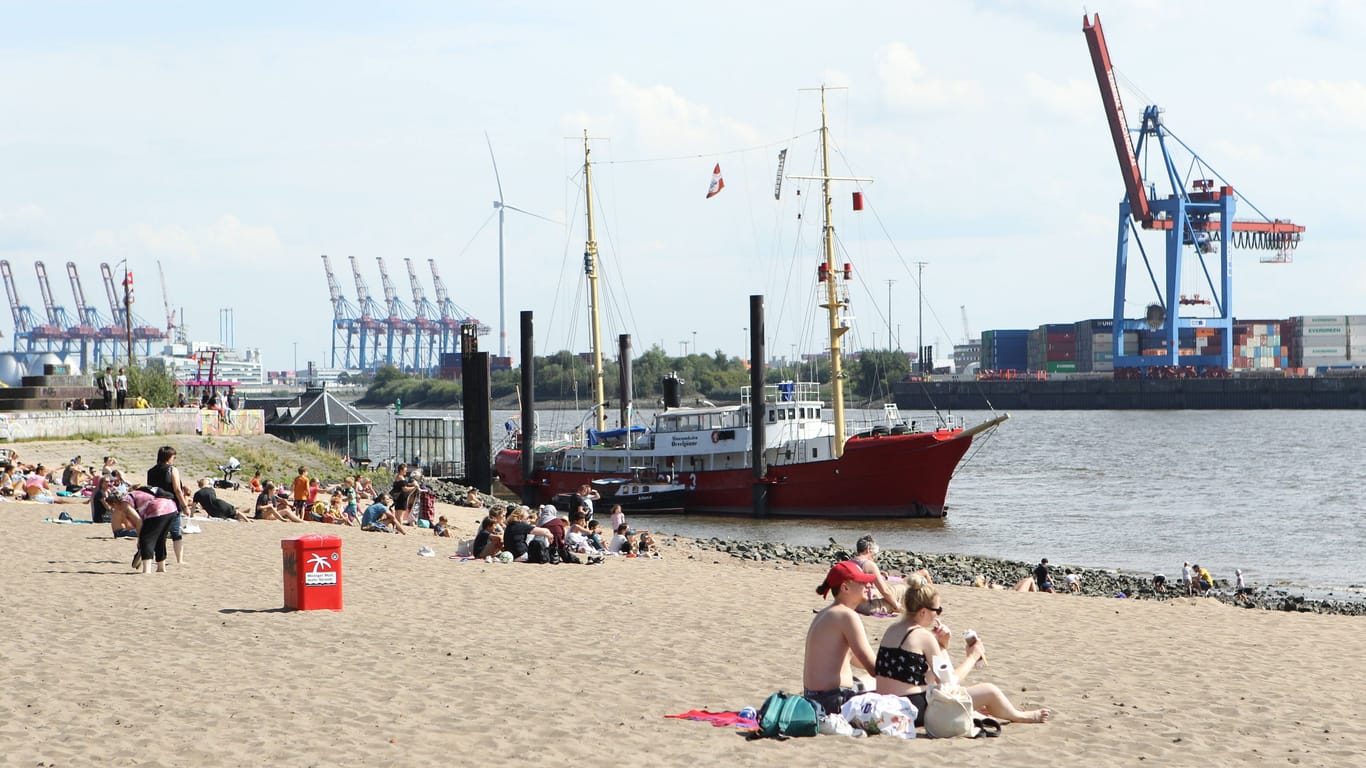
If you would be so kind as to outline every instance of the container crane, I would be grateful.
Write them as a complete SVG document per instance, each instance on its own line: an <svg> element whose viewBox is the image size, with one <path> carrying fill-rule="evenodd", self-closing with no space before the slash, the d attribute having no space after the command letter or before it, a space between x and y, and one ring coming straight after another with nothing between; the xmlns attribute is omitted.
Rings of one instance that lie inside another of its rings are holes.
<svg viewBox="0 0 1366 768"><path fill-rule="evenodd" d="M150 356L152 342L165 340L167 336L160 328L150 325L135 313L131 313L131 307L124 307L122 296L127 295L131 306L132 288L132 271L125 271L123 282L126 294L121 293L115 284L110 266L106 263L100 263L101 274L113 317L116 325L107 327L101 330L101 338L113 338L119 343L128 344L127 335L131 335L133 341L142 341L144 345L144 356Z"/></svg>
<svg viewBox="0 0 1366 768"><path fill-rule="evenodd" d="M358 324L360 328L359 367L364 370L378 368L378 355L380 332L384 327L384 322L380 318L385 317L385 312L372 297L360 270L359 263L355 256L349 256L357 292L357 303L359 310ZM367 347L371 353L367 364Z"/></svg>
<svg viewBox="0 0 1366 768"><path fill-rule="evenodd" d="M440 314L436 307L426 298L419 281L412 259L404 258L409 278L413 301L414 355L416 369L424 373L428 373L436 366L436 347L440 334ZM425 358L423 354L423 341L427 344Z"/></svg>
<svg viewBox="0 0 1366 768"><path fill-rule="evenodd" d="M440 276L434 259L429 259L429 265L433 278L442 330L442 338L440 348L443 353L453 351L453 341L460 336L462 325L474 324L477 337L488 335L491 328L472 317L453 302Z"/></svg>
<svg viewBox="0 0 1366 768"><path fill-rule="evenodd" d="M9 260L0 260L0 275L3 279L7 296L11 307L15 329L13 336L14 351L36 351L38 337L34 333L41 324L29 306L21 303L19 299ZM22 341L23 349L19 349Z"/></svg>
<svg viewBox="0 0 1366 768"><path fill-rule="evenodd" d="M77 266L74 262L69 261L66 266L74 300L78 323L72 330L77 331L82 343L82 369L88 369L91 359L87 357L86 343L91 343L93 347L93 361L98 362L104 359L103 342L100 331L104 324L96 309L87 303L79 278Z"/></svg>
<svg viewBox="0 0 1366 768"><path fill-rule="evenodd" d="M343 367L348 369L360 367L353 354L353 346L358 327L357 320L360 312L347 300L342 295L328 256L324 254L322 258L324 265L333 312L331 360L331 367L337 367L337 352L339 337L345 335L343 362Z"/></svg>
<svg viewBox="0 0 1366 768"><path fill-rule="evenodd" d="M382 257L376 257L381 278L382 288L388 313L385 323L387 334L387 348L388 364L394 365L396 360L398 369L403 370L407 349L408 338L413 332L411 310L398 298L395 288L388 275L386 266ZM400 347L398 356L394 357L394 341L396 336L399 340Z"/></svg>
<svg viewBox="0 0 1366 768"><path fill-rule="evenodd" d="M48 322L47 326L42 326L44 335L49 335L55 340L60 341L61 350L64 354L70 350L71 342L77 339L73 332L73 326L77 325L71 318L64 307L56 304L53 295L48 278L45 264L41 261L35 261L35 270Z"/></svg>
<svg viewBox="0 0 1366 768"><path fill-rule="evenodd" d="M1253 206L1261 220L1235 220L1235 190L1165 126L1159 106L1145 106L1136 145L1131 142L1118 86L1098 14L1093 21L1084 15L1083 27L1125 188L1125 199L1120 203L1113 316L1114 326L1114 368L1190 365L1229 368L1232 364L1232 328L1230 247L1266 250L1274 253L1262 262L1288 262L1306 228L1287 220L1267 218ZM1192 318L1179 316L1183 249L1192 246L1210 290L1215 317ZM1124 320L1129 239L1133 235L1160 303L1150 306L1145 320ZM1180 356L1179 329L1201 326L1223 329L1221 354ZM1124 330L1161 330L1165 346L1161 355L1124 355ZM1139 229L1160 231L1165 234L1165 286L1160 286L1138 236ZM1170 194L1159 200L1155 183L1143 177L1139 160L1156 140ZM1177 172L1168 140L1188 151L1194 160L1190 167L1201 175L1188 181ZM1219 259L1218 285L1212 277L1204 256L1217 250Z"/></svg>
<svg viewBox="0 0 1366 768"><path fill-rule="evenodd" d="M176 343L188 345L188 338L182 323L176 321L175 312L170 305L165 277L161 262L157 262L164 308L166 315L166 338Z"/></svg>

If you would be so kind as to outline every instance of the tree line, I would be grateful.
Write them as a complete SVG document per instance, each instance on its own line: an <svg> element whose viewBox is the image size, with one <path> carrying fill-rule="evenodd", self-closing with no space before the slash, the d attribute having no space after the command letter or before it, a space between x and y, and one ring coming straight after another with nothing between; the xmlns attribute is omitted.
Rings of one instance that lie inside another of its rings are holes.
<svg viewBox="0 0 1366 768"><path fill-rule="evenodd" d="M682 389L685 405L699 398L715 402L738 401L741 388L750 385L750 368L746 360L720 352L670 357L657 343L632 361L633 399L639 403L658 401L663 395L663 378L675 372L684 382ZM460 404L463 391L460 382L405 373L390 365L377 370L361 403L383 406L400 400L405 406L446 407ZM568 401L591 402L594 391L589 357L564 350L534 359L535 400L540 401ZM870 400L890 397L892 383L902 380L911 371L907 354L892 350L864 351L845 362L846 398ZM799 379L820 383L823 397L829 398L830 360L823 358L794 365L770 366L765 373L766 385ZM496 401L515 396L521 381L520 369L493 371L490 382L491 395ZM618 400L620 367L615 361L604 361L604 384L605 398L612 403Z"/></svg>

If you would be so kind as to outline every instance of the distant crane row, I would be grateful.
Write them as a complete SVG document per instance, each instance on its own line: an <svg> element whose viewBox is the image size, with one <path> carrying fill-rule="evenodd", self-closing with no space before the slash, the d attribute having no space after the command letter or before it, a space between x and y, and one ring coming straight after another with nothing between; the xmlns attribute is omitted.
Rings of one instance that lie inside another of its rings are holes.
<svg viewBox="0 0 1366 768"><path fill-rule="evenodd" d="M66 265L76 309L74 317L56 300L49 282L46 265L41 261L35 262L35 271L43 303L44 317L40 319L20 298L9 260L0 260L0 275L3 279L14 322L13 347L15 352L32 352L79 353L82 369L87 369L93 364L112 364L127 359L130 336L135 347L141 341L144 356L151 355L152 343L165 341L170 337L167 331L149 324L134 312L130 326L122 292L117 289L109 263L101 263L100 270L111 312L108 319L87 302L75 262Z"/></svg>
<svg viewBox="0 0 1366 768"><path fill-rule="evenodd" d="M433 259L428 259L436 297L435 303L426 298L412 260L405 258L412 297L412 306L399 299L382 257L377 258L384 301L382 305L371 294L355 256L349 257L356 288L356 302L352 303L343 296L328 256L322 255L333 312L331 352L331 368L373 370L383 366L393 366L407 372L432 373L440 364L442 356L456 351L462 325L474 325L477 335L487 335L490 329L456 305L450 298Z"/></svg>

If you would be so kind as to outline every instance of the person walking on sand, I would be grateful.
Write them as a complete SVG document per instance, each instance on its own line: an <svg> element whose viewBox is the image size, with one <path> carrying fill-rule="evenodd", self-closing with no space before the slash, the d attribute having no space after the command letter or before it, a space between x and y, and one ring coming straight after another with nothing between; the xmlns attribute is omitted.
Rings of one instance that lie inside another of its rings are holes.
<svg viewBox="0 0 1366 768"><path fill-rule="evenodd" d="M840 713L843 704L855 695L850 660L869 673L875 669L875 660L861 619L855 609L864 599L864 585L873 583L876 577L864 571L855 561L843 561L832 566L823 582L815 590L822 596L832 595L834 602L817 613L810 624L806 637L803 670L803 696L824 708L826 714Z"/></svg>
<svg viewBox="0 0 1366 768"><path fill-rule="evenodd" d="M184 546L181 528L181 515L190 513L189 501L185 494L178 470L174 465L177 449L168 445L160 448L157 455L157 463L147 471L146 482L158 498L174 500L178 513L174 516L169 527L169 533L177 565L184 562Z"/></svg>
<svg viewBox="0 0 1366 768"><path fill-rule="evenodd" d="M1189 562L1183 562L1182 571L1182 585L1187 596L1191 596L1193 592L1193 574L1191 566Z"/></svg>

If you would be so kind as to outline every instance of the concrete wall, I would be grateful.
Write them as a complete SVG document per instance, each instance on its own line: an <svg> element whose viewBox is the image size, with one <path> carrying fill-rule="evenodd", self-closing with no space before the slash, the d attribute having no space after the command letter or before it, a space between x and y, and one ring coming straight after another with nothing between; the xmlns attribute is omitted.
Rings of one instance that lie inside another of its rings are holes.
<svg viewBox="0 0 1366 768"><path fill-rule="evenodd" d="M182 434L226 435L264 435L264 411L258 410L234 411L232 425L223 423L216 411L185 408L175 409L140 409L73 411L37 411L0 414L0 440L17 440L39 438L61 439L80 434L111 436L173 435Z"/></svg>

